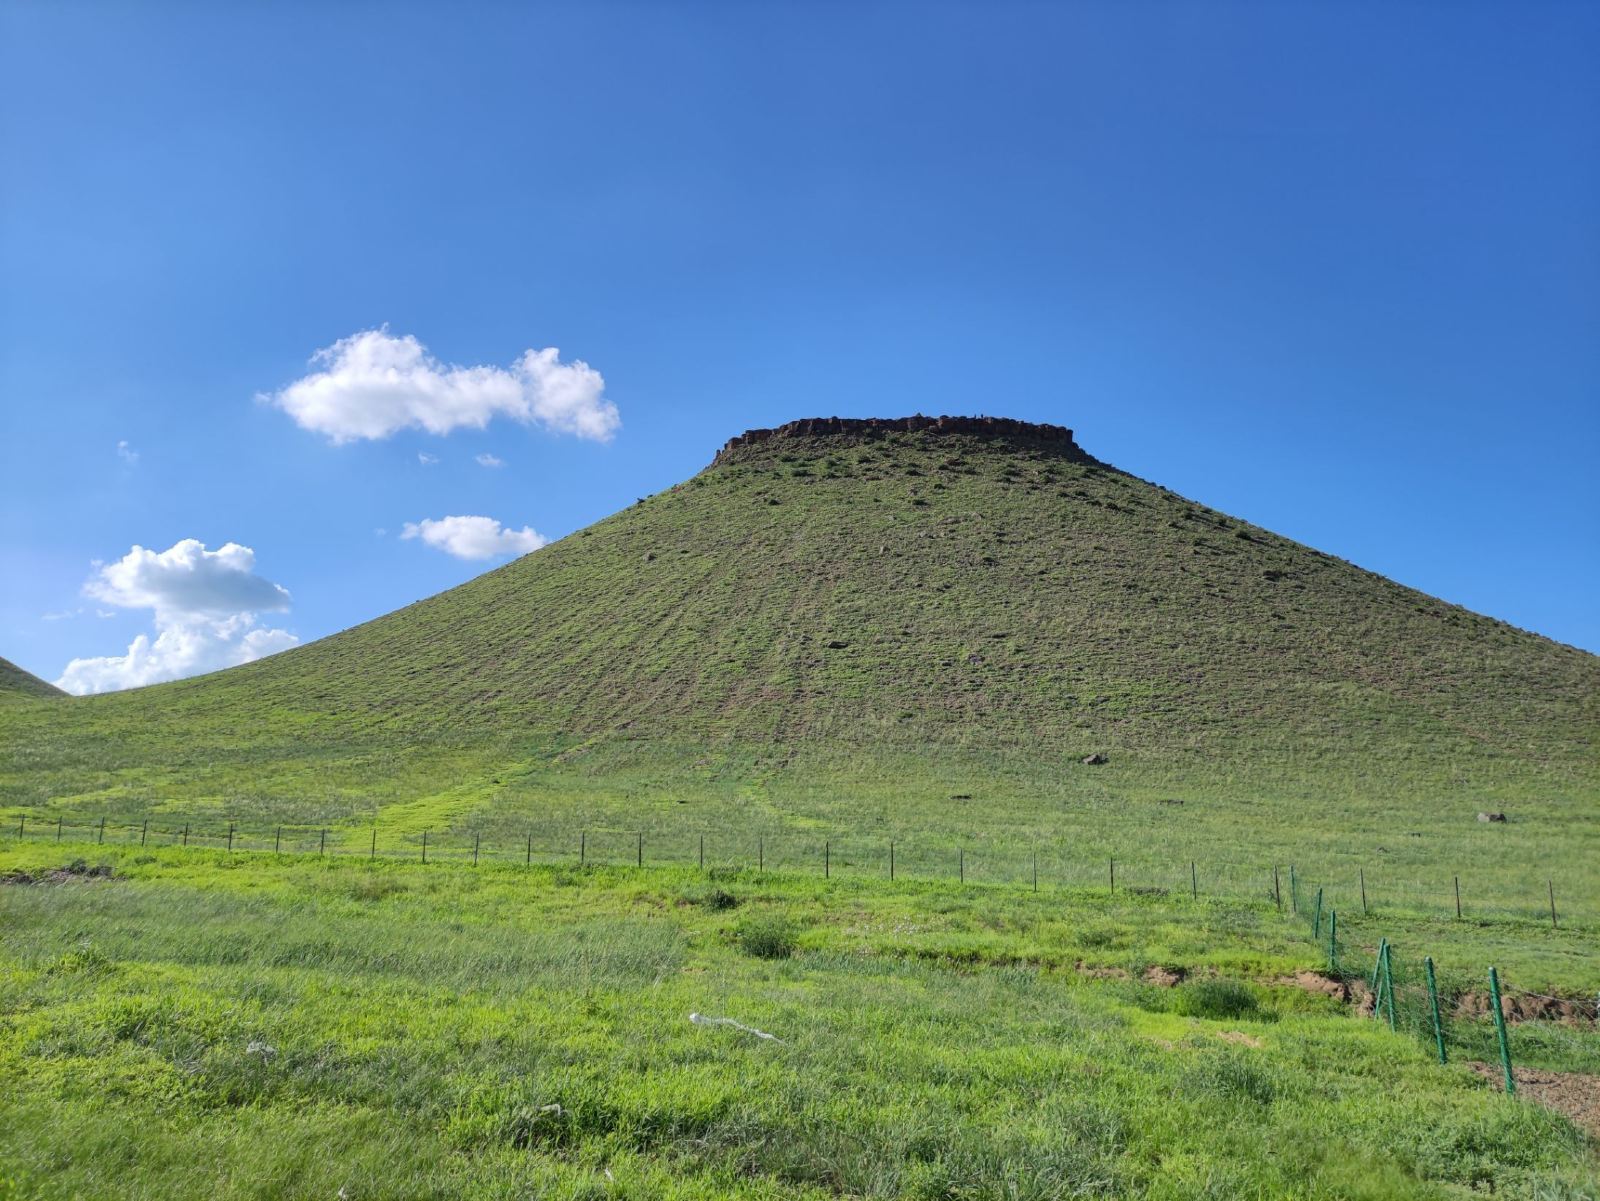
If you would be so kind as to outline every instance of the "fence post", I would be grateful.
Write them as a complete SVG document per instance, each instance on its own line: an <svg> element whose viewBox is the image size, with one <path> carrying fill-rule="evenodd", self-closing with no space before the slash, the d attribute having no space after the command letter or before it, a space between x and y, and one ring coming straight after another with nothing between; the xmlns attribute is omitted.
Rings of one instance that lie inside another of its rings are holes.
<svg viewBox="0 0 1600 1201"><path fill-rule="evenodd" d="M421 855L423 864L427 864L427 849L428 831L424 830L422 837L422 842Z"/></svg>
<svg viewBox="0 0 1600 1201"><path fill-rule="evenodd" d="M586 831L580 831L580 867L586 866Z"/></svg>
<svg viewBox="0 0 1600 1201"><path fill-rule="evenodd" d="M1273 890L1276 907L1280 913L1282 908L1281 888L1279 870L1278 866L1274 863L1273 870Z"/></svg>
<svg viewBox="0 0 1600 1201"><path fill-rule="evenodd" d="M1392 949L1386 940L1383 949L1383 961L1387 1002L1387 1017L1389 1026L1392 1032L1396 1029L1395 1002L1395 994L1392 965Z"/></svg>
<svg viewBox="0 0 1600 1201"><path fill-rule="evenodd" d="M58 819L56 837L57 842L61 841L62 829L62 820L59 816Z"/></svg>
<svg viewBox="0 0 1600 1201"><path fill-rule="evenodd" d="M1197 883L1197 872L1195 862L1191 860L1191 885L1192 899L1197 899L1198 894Z"/></svg>
<svg viewBox="0 0 1600 1201"><path fill-rule="evenodd" d="M105 823L106 819L102 817L99 824L98 842L103 845L104 837Z"/></svg>
<svg viewBox="0 0 1600 1201"><path fill-rule="evenodd" d="M1502 1008L1500 990L1497 971L1492 965L1489 969L1489 977L1498 1044L1504 1072L1505 1086L1507 1094L1515 1094L1515 1083L1509 1049L1506 1024Z"/></svg>
<svg viewBox="0 0 1600 1201"><path fill-rule="evenodd" d="M642 867L642 844L643 846L642 832L639 832L637 838L637 853L636 866Z"/></svg>
<svg viewBox="0 0 1600 1201"><path fill-rule="evenodd" d="M1291 899L1291 911L1296 914L1299 914L1298 905L1298 901L1297 880L1295 868L1292 863L1289 868Z"/></svg>
<svg viewBox="0 0 1600 1201"><path fill-rule="evenodd" d="M322 829L320 833L319 851L319 855L325 855L326 833L327 833L326 829Z"/></svg>
<svg viewBox="0 0 1600 1201"><path fill-rule="evenodd" d="M825 873L825 879L831 878L831 842L825 839L825 857L824 861Z"/></svg>
<svg viewBox="0 0 1600 1201"><path fill-rule="evenodd" d="M531 849L532 837L530 832L527 836L527 843L525 863L526 866L531 866Z"/></svg>
<svg viewBox="0 0 1600 1201"><path fill-rule="evenodd" d="M1032 892L1038 893L1038 861L1036 850L1032 855Z"/></svg>
<svg viewBox="0 0 1600 1201"><path fill-rule="evenodd" d="M189 825L186 823L183 830L182 839L182 844L185 848L188 842L189 832Z"/></svg>
<svg viewBox="0 0 1600 1201"><path fill-rule="evenodd" d="M475 832L474 839L474 843L473 862L474 866L478 866L481 832Z"/></svg>
<svg viewBox="0 0 1600 1201"><path fill-rule="evenodd" d="M376 826L374 823L371 836L371 844L370 848L369 859L375 859L376 845Z"/></svg>
<svg viewBox="0 0 1600 1201"><path fill-rule="evenodd" d="M1368 907L1364 879L1364 868L1358 869L1360 881L1360 892L1363 915L1365 916L1368 912Z"/></svg>
<svg viewBox="0 0 1600 1201"><path fill-rule="evenodd" d="M234 832L234 823L230 822L227 837L227 851L231 854Z"/></svg>
<svg viewBox="0 0 1600 1201"><path fill-rule="evenodd" d="M699 869L704 870L704 834L699 835Z"/></svg>
<svg viewBox="0 0 1600 1201"><path fill-rule="evenodd" d="M1550 912L1553 930L1558 928L1557 921L1557 915L1553 891L1553 880L1547 880L1549 893Z"/></svg>
<svg viewBox="0 0 1600 1201"><path fill-rule="evenodd" d="M1387 942L1387 938L1382 938L1375 957L1374 968L1369 981L1369 989L1374 995L1374 1015L1376 1016L1381 998L1378 992L1381 976L1383 957Z"/></svg>
<svg viewBox="0 0 1600 1201"><path fill-rule="evenodd" d="M1459 876L1453 876L1454 885L1456 918L1459 920L1462 916L1462 912L1459 881Z"/></svg>
<svg viewBox="0 0 1600 1201"><path fill-rule="evenodd" d="M964 847L958 850L958 881L964 883L965 874L964 871Z"/></svg>
<svg viewBox="0 0 1600 1201"><path fill-rule="evenodd" d="M892 839L889 844L889 879L894 882L896 874L895 851L895 844Z"/></svg>
<svg viewBox="0 0 1600 1201"><path fill-rule="evenodd" d="M274 848L275 854L281 853L281 826L279 826L276 831L275 838L275 844Z"/></svg>
<svg viewBox="0 0 1600 1201"><path fill-rule="evenodd" d="M1447 1063L1445 1044L1439 1006L1434 964L1432 959L1430 955L1424 959L1438 1058L1441 1064Z"/></svg>
<svg viewBox="0 0 1600 1201"><path fill-rule="evenodd" d="M1313 937L1316 938L1320 936L1320 932L1323 904L1323 890L1320 886L1316 895L1315 905Z"/></svg>
<svg viewBox="0 0 1600 1201"><path fill-rule="evenodd" d="M145 846L148 832L148 817L142 822L140 843L141 847Z"/></svg>

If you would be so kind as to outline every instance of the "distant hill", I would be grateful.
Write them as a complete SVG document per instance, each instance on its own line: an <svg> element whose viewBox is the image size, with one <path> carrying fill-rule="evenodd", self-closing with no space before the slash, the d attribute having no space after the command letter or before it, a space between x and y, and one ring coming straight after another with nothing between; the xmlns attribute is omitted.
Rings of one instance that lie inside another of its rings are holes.
<svg viewBox="0 0 1600 1201"><path fill-rule="evenodd" d="M1600 658L1430 597L1096 461L1062 428L990 419L808 420L734 439L695 477L469 583L341 634L215 675L4 714L0 734L28 750L26 769L0 769L0 794L14 801L162 789L248 797L335 787L400 798L511 758L551 763L621 745L690 765L712 748L745 748L764 764L817 748L866 756L999 755L1054 765L1099 752L1148 787L1356 789L1413 794L1465 785L1552 795L1596 796ZM452 765L414 787L404 782L427 761Z"/></svg>
<svg viewBox="0 0 1600 1201"><path fill-rule="evenodd" d="M31 699L66 696L61 690L42 680L5 659L0 657L0 704L17 699Z"/></svg>

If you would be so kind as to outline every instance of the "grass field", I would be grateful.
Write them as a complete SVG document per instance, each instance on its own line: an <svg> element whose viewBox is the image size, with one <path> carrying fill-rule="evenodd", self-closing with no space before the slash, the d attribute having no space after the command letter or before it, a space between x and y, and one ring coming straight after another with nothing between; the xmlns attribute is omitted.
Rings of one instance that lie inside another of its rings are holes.
<svg viewBox="0 0 1600 1201"><path fill-rule="evenodd" d="M113 879L0 887L0 1142L9 1197L452 1197L1464 1197L1593 1198L1598 1183L1593 1146L1561 1116L1495 1092L1463 1066L1438 1067L1424 1044L1283 981L1320 961L1299 925L1266 904L1213 901L688 870L403 863L10 842L0 848L0 870L51 867L75 852L112 866ZM1515 1032L1524 1059L1600 1070L1595 1034L1529 1023ZM1139 979L1151 964L1185 967L1187 983L1162 989ZM689 1021L690 1013L730 1018L782 1040Z"/></svg>
<svg viewBox="0 0 1600 1201"><path fill-rule="evenodd" d="M1511 989L1589 1007L1600 988L1600 660L1429 598L1102 465L1061 442L899 435L781 439L731 451L698 477L460 588L320 642L216 675L101 697L64 699L0 664L0 871L22 872L0 894L0 1197L703 1197L1596 1198L1596 1148L1563 1116L1496 1092L1464 1063L1497 1053L1480 995L1491 963ZM1315 989L1329 954L1291 910L1319 890L1337 920L1344 967L1363 972L1384 937L1397 948L1412 1006L1398 1033ZM1600 1074L1593 1022L1518 1024L1516 1061L1544 1072ZM1416 1029L1416 965L1427 954L1440 969L1452 1063L1441 1067ZM34 878L81 856L114 875Z"/></svg>

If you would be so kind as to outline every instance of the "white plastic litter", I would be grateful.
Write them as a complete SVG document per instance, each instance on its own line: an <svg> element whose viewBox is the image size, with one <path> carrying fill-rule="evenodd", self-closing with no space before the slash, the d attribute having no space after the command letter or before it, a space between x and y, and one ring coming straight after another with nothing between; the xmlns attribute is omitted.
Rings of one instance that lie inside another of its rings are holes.
<svg viewBox="0 0 1600 1201"><path fill-rule="evenodd" d="M691 1023L702 1026L727 1026L752 1035L761 1039L780 1043L784 1041L774 1035L743 1024L733 1019L725 1017L712 1017L696 1013L691 1013L688 1018Z"/></svg>

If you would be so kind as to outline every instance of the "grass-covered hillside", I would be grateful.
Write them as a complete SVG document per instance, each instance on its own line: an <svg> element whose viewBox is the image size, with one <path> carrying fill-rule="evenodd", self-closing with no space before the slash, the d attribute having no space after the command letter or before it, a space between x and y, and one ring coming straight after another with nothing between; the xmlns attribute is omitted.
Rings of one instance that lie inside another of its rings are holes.
<svg viewBox="0 0 1600 1201"><path fill-rule="evenodd" d="M3 658L0 658L0 705L15 700L48 697L59 697L64 695L60 690Z"/></svg>
<svg viewBox="0 0 1600 1201"><path fill-rule="evenodd" d="M1471 869L1535 896L1549 867L1577 893L1600 845L1600 659L1426 596L1092 460L1064 430L999 422L863 423L812 421L735 441L696 477L466 585L322 641L219 674L119 694L0 708L0 802L16 811L125 815L203 809L244 821L379 819L398 834L507 825L575 834L581 825L689 833L898 836L941 846L987 838L1023 854L1041 839L1086 855L1183 844L1213 859L1361 853L1390 875ZM1477 809L1509 810L1511 822L1488 829L1473 821Z"/></svg>
<svg viewBox="0 0 1600 1201"><path fill-rule="evenodd" d="M0 1198L473 1198L886 1199L1249 1198L1582 1201L1600 1185L1576 1086L1548 1109L1528 1072L1597 1070L1594 1027L1520 1023L1511 1035L1527 1094L1507 1099L1472 1063L1496 1055L1487 1019L1459 1019L1444 1067L1429 1040L1361 1015L1320 989L1321 950L1270 904L810 878L743 871L444 864L13 841L0 839ZM1450 1010L1458 987L1484 986L1448 946L1434 945ZM1423 932L1388 929L1409 950Z"/></svg>

